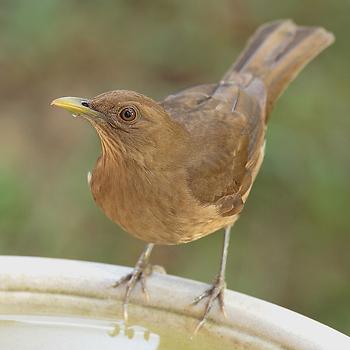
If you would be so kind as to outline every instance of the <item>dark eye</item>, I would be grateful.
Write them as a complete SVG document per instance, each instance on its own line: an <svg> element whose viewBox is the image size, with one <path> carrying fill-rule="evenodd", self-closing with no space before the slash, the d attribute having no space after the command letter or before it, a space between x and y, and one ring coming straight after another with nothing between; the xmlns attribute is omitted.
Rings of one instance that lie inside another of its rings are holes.
<svg viewBox="0 0 350 350"><path fill-rule="evenodd" d="M82 106L86 107L90 107L89 106L88 102L84 101L80 103L83 105Z"/></svg>
<svg viewBox="0 0 350 350"><path fill-rule="evenodd" d="M127 122L131 122L135 120L137 116L137 112L136 112L135 108L131 107L125 107L127 108L123 108L119 113L120 118L125 121Z"/></svg>

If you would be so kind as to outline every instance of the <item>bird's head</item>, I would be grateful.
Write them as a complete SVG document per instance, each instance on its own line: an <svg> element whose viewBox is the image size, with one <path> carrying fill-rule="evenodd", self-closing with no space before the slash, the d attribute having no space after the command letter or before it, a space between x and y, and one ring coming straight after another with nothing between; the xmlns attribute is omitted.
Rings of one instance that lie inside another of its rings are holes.
<svg viewBox="0 0 350 350"><path fill-rule="evenodd" d="M152 158L155 156L159 157L163 154L169 157L174 149L174 142L177 144L184 142L187 137L187 133L181 125L171 119L166 111L155 101L145 96L132 91L121 90L107 92L90 99L86 98L66 97L56 99L50 104L66 109L75 116L82 117L87 120L93 125L100 137L102 145L103 152L121 152L128 156L135 157L141 154Z"/></svg>

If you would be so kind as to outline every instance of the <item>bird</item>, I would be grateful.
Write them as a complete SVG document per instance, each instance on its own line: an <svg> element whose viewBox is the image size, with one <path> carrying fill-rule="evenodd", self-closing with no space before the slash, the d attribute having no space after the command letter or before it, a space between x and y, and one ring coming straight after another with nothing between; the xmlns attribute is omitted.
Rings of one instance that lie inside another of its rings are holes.
<svg viewBox="0 0 350 350"><path fill-rule="evenodd" d="M334 41L334 35L321 27L298 26L291 20L277 20L263 25L257 29L239 56L219 82L194 86L170 95L158 102L140 93L126 90L116 90L103 93L92 98L62 97L52 101L52 105L66 109L74 115L86 119L95 129L100 139L102 151L93 171L88 175L88 181L94 200L108 218L135 237L147 243L132 272L115 282L114 287L126 285L123 306L124 319L128 320L128 305L132 291L139 282L147 297L146 279L151 272L150 255L155 245L176 245L194 241L224 228L223 244L219 271L211 286L192 301L195 305L205 300L204 309L195 329L195 333L204 325L216 301L224 314L225 274L231 228L240 216L264 158L266 129L270 113L276 101L289 84L307 64Z"/></svg>

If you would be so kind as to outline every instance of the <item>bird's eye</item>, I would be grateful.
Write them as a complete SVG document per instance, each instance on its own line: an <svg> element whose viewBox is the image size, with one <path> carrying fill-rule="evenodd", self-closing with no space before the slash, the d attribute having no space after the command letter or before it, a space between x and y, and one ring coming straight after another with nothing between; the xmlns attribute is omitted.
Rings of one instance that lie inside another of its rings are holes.
<svg viewBox="0 0 350 350"><path fill-rule="evenodd" d="M137 117L137 113L135 109L136 108L130 107L125 107L127 108L123 108L119 113L119 115L122 120L127 122L131 122L135 121L136 117Z"/></svg>
<svg viewBox="0 0 350 350"><path fill-rule="evenodd" d="M82 103L81 101L81 105L85 107L89 107L89 105L87 101L83 101Z"/></svg>

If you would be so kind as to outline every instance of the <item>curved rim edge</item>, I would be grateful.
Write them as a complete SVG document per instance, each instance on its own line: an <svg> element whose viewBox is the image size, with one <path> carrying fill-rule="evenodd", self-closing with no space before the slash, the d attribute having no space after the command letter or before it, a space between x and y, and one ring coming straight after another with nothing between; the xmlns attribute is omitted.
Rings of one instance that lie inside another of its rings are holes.
<svg viewBox="0 0 350 350"><path fill-rule="evenodd" d="M130 271L130 268L119 266L97 263L71 260L31 257L7 256L0 256L0 292L16 292L47 293L97 299L107 299L113 301L121 301L124 295L122 287L115 289L111 287L116 280ZM218 307L213 308L210 315L210 320L217 324L263 339L282 346L298 349L307 349L324 350L333 348L339 350L350 349L350 338L342 333L311 319L284 308L259 299L226 289L225 300L227 318L223 317ZM134 290L130 303L158 309L198 319L202 313L202 305L190 306L192 299L207 288L206 284L199 282L164 274L154 273L148 280L148 287L151 298L147 304L140 290ZM0 306L3 301L0 297Z"/></svg>

